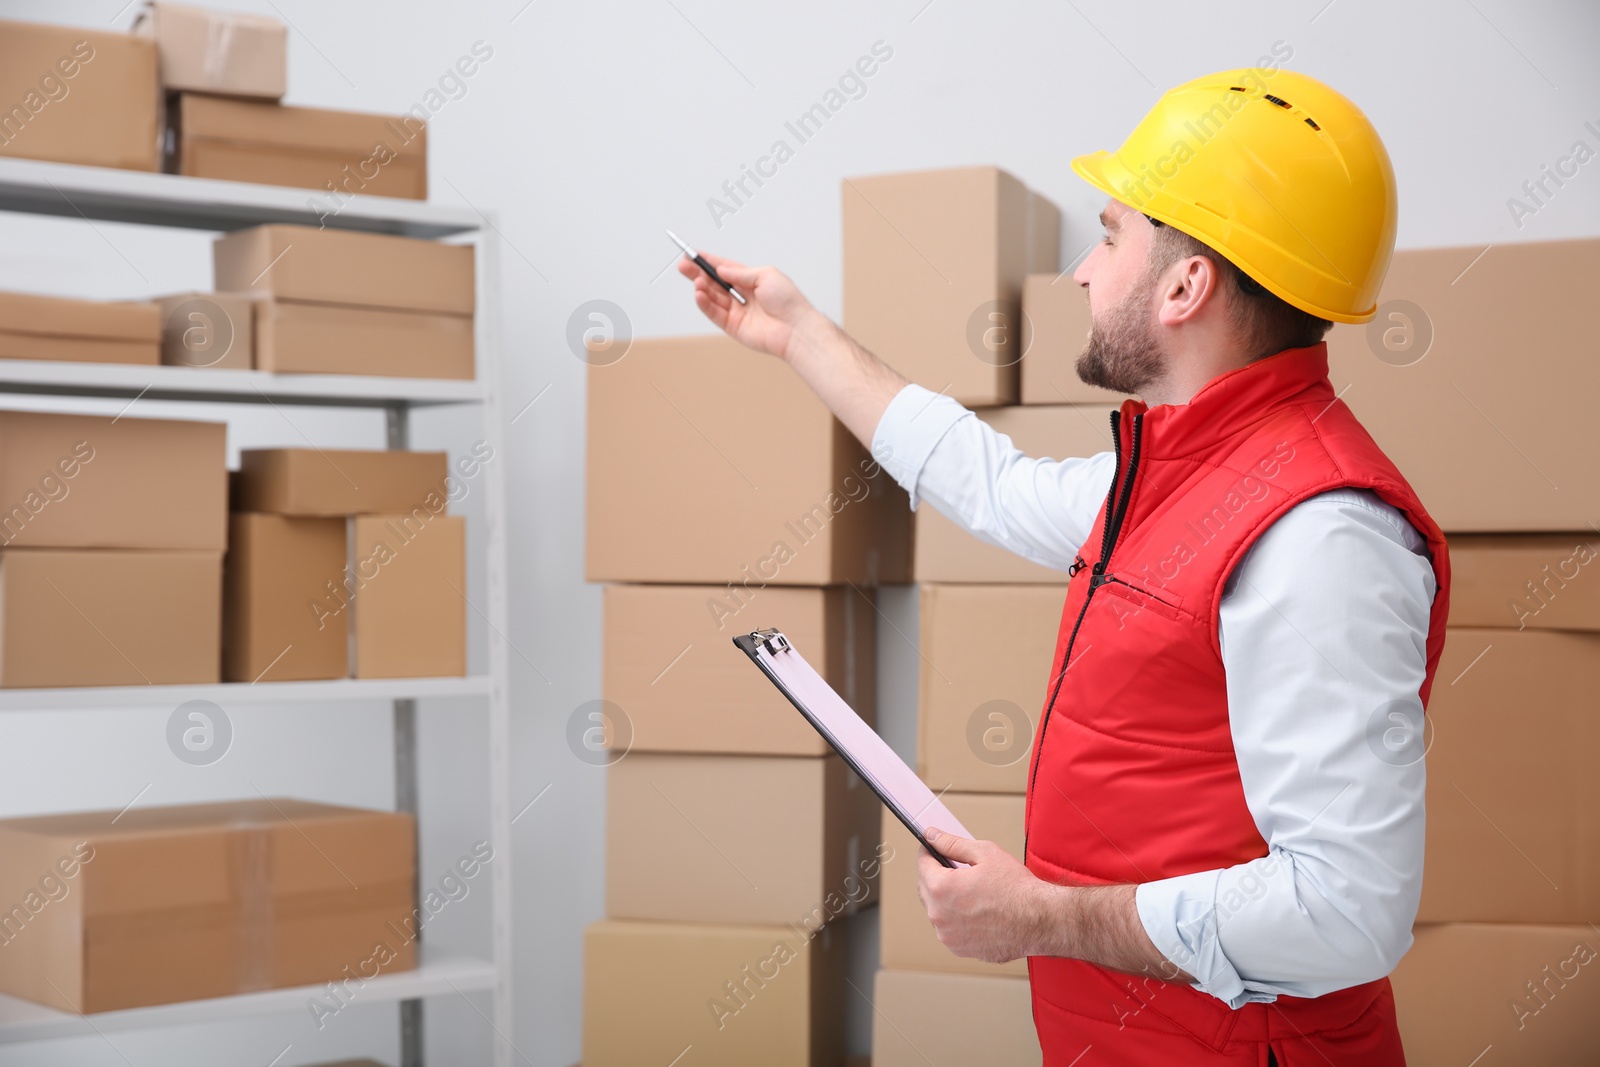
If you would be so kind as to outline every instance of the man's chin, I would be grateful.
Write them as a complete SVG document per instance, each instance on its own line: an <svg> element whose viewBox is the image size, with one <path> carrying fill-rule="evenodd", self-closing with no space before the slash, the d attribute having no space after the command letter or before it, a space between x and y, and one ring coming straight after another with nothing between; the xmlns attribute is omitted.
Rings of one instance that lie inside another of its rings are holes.
<svg viewBox="0 0 1600 1067"><path fill-rule="evenodd" d="M1123 389L1110 372L1109 368L1102 359L1090 353L1085 353L1076 361L1074 369L1080 381L1089 386L1124 393L1132 391Z"/></svg>
<svg viewBox="0 0 1600 1067"><path fill-rule="evenodd" d="M1091 347L1085 350L1075 362L1074 369L1080 381L1087 385L1127 396L1137 396L1157 377L1150 367L1125 366L1113 359L1108 359L1104 353Z"/></svg>

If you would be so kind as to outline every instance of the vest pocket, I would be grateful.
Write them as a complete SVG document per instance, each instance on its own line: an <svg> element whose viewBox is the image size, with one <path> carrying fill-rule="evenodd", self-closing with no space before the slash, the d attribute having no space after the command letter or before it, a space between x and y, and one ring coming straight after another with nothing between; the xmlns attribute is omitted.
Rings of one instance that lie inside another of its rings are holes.
<svg viewBox="0 0 1600 1067"><path fill-rule="evenodd" d="M1177 594L1163 591L1159 596L1140 587L1119 579L1114 575L1107 575L1101 586L1105 592L1131 602L1141 610L1146 608L1171 619L1180 620L1190 615L1181 608L1182 597Z"/></svg>

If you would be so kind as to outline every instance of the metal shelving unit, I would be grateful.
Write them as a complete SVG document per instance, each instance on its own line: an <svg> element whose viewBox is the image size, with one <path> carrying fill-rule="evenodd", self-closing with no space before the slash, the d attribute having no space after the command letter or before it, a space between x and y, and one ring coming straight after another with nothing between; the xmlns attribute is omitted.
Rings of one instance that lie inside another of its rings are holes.
<svg viewBox="0 0 1600 1067"><path fill-rule="evenodd" d="M274 375L269 372L0 360L0 395L153 399L237 404L281 403L385 410L388 448L406 448L412 410L441 405L473 405L481 414L482 439L503 457L499 395L498 241L494 219L476 211L392 198L352 197L337 214L320 215L307 190L0 158L0 211L222 232L270 222L469 241L476 247L476 380L462 381L321 375ZM434 697L477 700L489 717L488 746L490 844L503 861L491 865L491 955L487 960L451 955L425 944L417 969L378 977L362 988L364 1003L397 1002L400 1007L402 1067L422 1067L422 998L491 991L495 1067L510 1067L514 1051L505 1036L512 1032L508 669L504 461L484 468L486 603L467 609L486 618L487 673L465 677L203 685L0 690L0 712L167 705L200 698L221 705L302 702L392 701L394 718L396 807L414 813L424 803L416 768L416 719L420 705ZM70 1037L107 1031L196 1024L304 1010L307 989L280 989L82 1017L0 995L0 1044Z"/></svg>

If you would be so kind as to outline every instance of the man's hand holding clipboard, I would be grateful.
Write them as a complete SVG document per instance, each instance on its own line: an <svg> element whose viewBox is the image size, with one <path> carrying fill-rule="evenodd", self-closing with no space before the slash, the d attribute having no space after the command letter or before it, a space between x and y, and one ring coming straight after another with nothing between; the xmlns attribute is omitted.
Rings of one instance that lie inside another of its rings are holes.
<svg viewBox="0 0 1600 1067"><path fill-rule="evenodd" d="M945 856L963 866L948 869L927 852L918 856L918 895L941 942L954 955L1001 964L1033 954L1047 920L1039 888L1045 886L1018 860L994 842L960 837L931 826L925 831L929 844ZM1026 915L1031 921L1017 921Z"/></svg>

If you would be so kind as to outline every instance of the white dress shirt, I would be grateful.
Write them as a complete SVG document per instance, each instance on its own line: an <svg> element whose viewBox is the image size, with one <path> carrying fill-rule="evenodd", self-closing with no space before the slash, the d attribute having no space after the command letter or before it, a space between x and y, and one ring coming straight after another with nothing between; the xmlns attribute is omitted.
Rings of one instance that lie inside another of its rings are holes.
<svg viewBox="0 0 1600 1067"><path fill-rule="evenodd" d="M1339 489L1318 494L1289 509L1259 537L1225 582L1219 622L1231 731L1247 805L1270 854L1248 863L1144 883L1136 888L1137 911L1148 936L1165 956L1197 979L1197 987L1235 1008L1284 996L1313 997L1387 975L1409 947L1422 881L1424 829L1424 763L1383 759L1371 746L1372 724L1391 701L1414 701L1425 672L1425 646L1436 582L1425 541L1399 511L1366 490ZM957 402L912 384L895 396L875 432L873 454L917 504L924 499L975 536L1051 568L1066 571L1091 530L1115 472L1113 453L1061 460L1029 458Z"/></svg>

